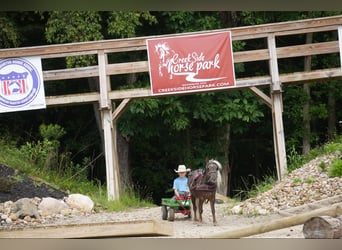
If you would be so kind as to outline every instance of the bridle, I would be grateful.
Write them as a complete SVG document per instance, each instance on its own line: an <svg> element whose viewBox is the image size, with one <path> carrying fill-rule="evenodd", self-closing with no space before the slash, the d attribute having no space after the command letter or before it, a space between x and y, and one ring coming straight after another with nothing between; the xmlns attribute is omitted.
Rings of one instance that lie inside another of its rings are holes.
<svg viewBox="0 0 342 250"><path fill-rule="evenodd" d="M221 170L220 169L220 166L216 161L212 160L210 160L207 164L204 175L207 176L206 181L209 185L209 183L213 184L215 183L216 185L217 177L217 171Z"/></svg>

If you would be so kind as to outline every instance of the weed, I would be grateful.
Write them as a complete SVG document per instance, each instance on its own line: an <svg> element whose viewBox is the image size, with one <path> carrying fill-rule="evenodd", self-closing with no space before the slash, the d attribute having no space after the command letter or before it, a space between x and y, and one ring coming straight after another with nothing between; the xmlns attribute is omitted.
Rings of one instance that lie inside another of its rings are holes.
<svg viewBox="0 0 342 250"><path fill-rule="evenodd" d="M34 181L33 184L35 187L41 187L43 183L38 181Z"/></svg>
<svg viewBox="0 0 342 250"><path fill-rule="evenodd" d="M14 180L15 182L19 182L20 183L24 181L24 176L20 175L16 175L14 176L10 176L10 179Z"/></svg>
<svg viewBox="0 0 342 250"><path fill-rule="evenodd" d="M305 183L310 184L314 182L314 180L310 178L308 178L304 180Z"/></svg>
<svg viewBox="0 0 342 250"><path fill-rule="evenodd" d="M342 175L342 160L340 158L336 158L332 160L332 165L329 171L329 176L332 177L341 177Z"/></svg>
<svg viewBox="0 0 342 250"><path fill-rule="evenodd" d="M293 179L294 183L300 183L302 181L301 178L297 177Z"/></svg>
<svg viewBox="0 0 342 250"><path fill-rule="evenodd" d="M327 172L327 166L325 162L321 162L319 165L319 166L323 172Z"/></svg>
<svg viewBox="0 0 342 250"><path fill-rule="evenodd" d="M0 176L0 192L10 192L12 187L15 183L15 181L8 178L3 178L5 177Z"/></svg>

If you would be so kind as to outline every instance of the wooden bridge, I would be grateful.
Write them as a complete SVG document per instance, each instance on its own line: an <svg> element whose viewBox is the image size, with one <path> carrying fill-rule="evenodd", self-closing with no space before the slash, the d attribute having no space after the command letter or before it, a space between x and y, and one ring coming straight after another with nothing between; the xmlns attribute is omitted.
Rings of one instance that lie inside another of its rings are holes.
<svg viewBox="0 0 342 250"><path fill-rule="evenodd" d="M99 82L99 91L91 91L83 93L63 94L56 96L46 96L46 107L65 105L77 105L89 103L99 103L105 142L105 151L108 200L119 198L119 168L116 145L115 122L132 99L152 97L151 90L147 88L118 90L111 89L111 77L118 75L144 72L148 72L148 61L144 60L128 62L108 62L108 55L115 53L135 53L146 50L146 39L161 37L173 37L181 35L211 33L215 30L204 31L182 34L171 34L162 36L144 37L52 45L6 49L0 50L0 58L38 56L42 58L44 84L47 85L52 81L81 78L93 78ZM261 25L218 30L214 31L231 31L233 41L242 41L262 39L267 40L265 48L252 50L238 51L233 53L234 64L261 61L269 62L269 74L261 76L253 75L247 78L237 78L235 87L229 90L248 88L256 94L272 109L273 121L274 147L278 177L279 180L287 171L286 155L282 115L282 85L320 80L327 80L341 77L341 67L335 68L325 68L308 71L294 72L279 74L279 60L300 57L304 58L315 55L341 53L342 27L342 15L329 17ZM337 32L336 40L294 45L283 47L277 47L276 39L280 37L321 32ZM72 57L82 55L96 55L98 64L86 67L44 70L44 63L57 58ZM269 96L257 87L269 86ZM113 101L121 101L120 105L113 107ZM83 83L88 86L87 80Z"/></svg>

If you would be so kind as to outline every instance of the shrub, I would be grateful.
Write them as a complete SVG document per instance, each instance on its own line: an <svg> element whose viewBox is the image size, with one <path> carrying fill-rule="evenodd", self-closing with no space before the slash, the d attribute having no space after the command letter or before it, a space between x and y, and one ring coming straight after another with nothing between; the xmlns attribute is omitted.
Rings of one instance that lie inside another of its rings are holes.
<svg viewBox="0 0 342 250"><path fill-rule="evenodd" d="M332 165L329 171L329 176L332 177L342 177L342 160L340 158L336 158L332 160Z"/></svg>

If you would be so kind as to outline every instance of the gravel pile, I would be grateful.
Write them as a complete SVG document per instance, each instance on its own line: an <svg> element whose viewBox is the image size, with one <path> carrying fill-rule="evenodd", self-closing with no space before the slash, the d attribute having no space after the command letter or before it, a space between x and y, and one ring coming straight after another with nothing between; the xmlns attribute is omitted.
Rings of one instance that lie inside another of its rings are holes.
<svg viewBox="0 0 342 250"><path fill-rule="evenodd" d="M328 173L331 166L332 160L340 156L337 152L334 154L326 155L315 159L306 164L302 167L293 171L286 176L270 190L261 194L254 198L249 199L232 208L231 211L234 214L246 214L250 215L267 214L279 212L281 210L285 210L332 197L338 196L342 194L342 178L336 177L329 177Z"/></svg>

